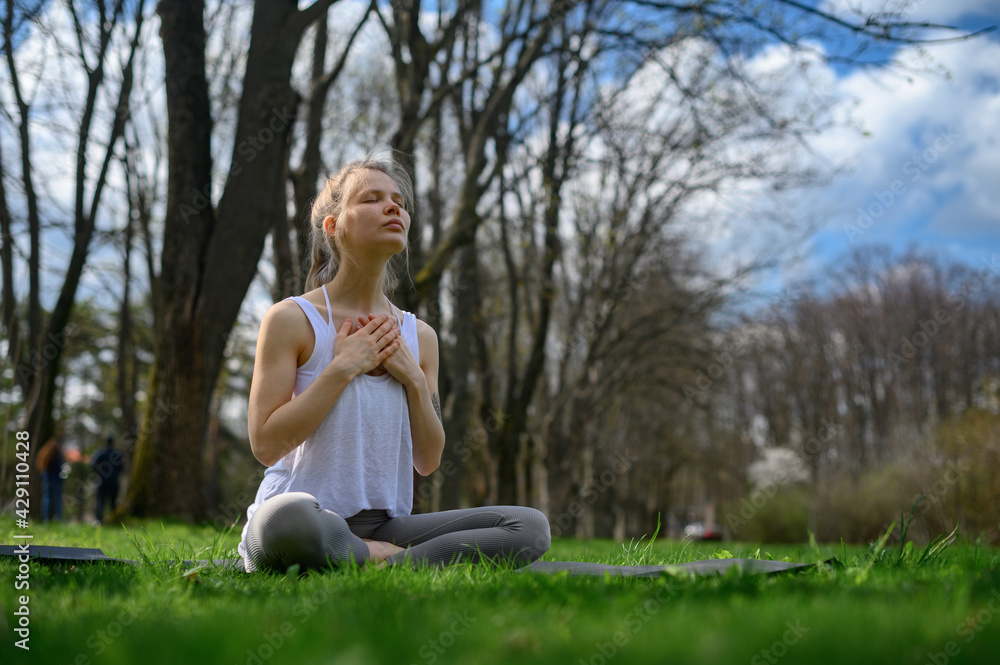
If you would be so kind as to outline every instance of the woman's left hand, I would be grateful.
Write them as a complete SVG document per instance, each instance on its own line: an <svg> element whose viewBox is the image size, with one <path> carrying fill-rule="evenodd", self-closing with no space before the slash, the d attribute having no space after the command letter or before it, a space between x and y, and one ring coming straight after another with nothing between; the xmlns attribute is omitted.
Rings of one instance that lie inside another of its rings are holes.
<svg viewBox="0 0 1000 665"><path fill-rule="evenodd" d="M393 343L395 349L381 364L394 378L405 386L411 385L407 382L423 378L423 372L419 366L408 345L401 335ZM358 322L361 328L375 317L370 316L366 317L359 315Z"/></svg>

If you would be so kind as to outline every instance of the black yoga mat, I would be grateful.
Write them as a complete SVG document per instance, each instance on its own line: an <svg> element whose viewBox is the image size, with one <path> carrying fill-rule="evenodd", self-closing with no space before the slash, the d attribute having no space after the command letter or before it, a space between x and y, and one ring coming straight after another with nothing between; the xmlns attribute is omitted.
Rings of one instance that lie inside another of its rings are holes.
<svg viewBox="0 0 1000 665"><path fill-rule="evenodd" d="M619 566L603 564L565 561L537 561L522 570L535 573L554 574L565 572L572 576L617 576L654 577L661 575L677 573L703 576L723 573L736 566L745 574L764 574L808 568L814 564L748 559L730 559L704 560L670 565ZM138 561L108 557L100 549L92 548L34 545L28 545L28 556L34 561L41 563L75 562L86 563L116 562L138 565ZM211 564L225 568L244 570L243 559L229 559L199 560L183 560L183 565L204 565ZM0 545L0 556L17 557L21 555L20 546Z"/></svg>
<svg viewBox="0 0 1000 665"><path fill-rule="evenodd" d="M563 561L536 561L527 568L532 572L553 574L567 572L572 576L619 576L656 577L664 574L679 573L703 576L723 573L736 566L745 574L763 574L807 568L813 564L761 560L728 558L695 561L669 565L649 565L629 566Z"/></svg>
<svg viewBox="0 0 1000 665"><path fill-rule="evenodd" d="M108 557L101 549L92 548L37 545L28 545L28 556L34 561L42 563L60 563L65 562L78 563L107 563L116 562L137 565L142 562L133 560ZM183 560L184 565L205 564L211 563L223 567L238 567L243 570L243 559L236 559L194 560ZM13 557L22 556L20 546L6 545L0 545L0 556Z"/></svg>

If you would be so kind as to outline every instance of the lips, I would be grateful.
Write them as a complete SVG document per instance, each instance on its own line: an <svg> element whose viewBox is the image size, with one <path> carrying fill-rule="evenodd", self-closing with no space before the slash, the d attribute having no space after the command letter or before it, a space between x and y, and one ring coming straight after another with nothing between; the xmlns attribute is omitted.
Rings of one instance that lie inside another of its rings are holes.
<svg viewBox="0 0 1000 665"><path fill-rule="evenodd" d="M405 230L404 226L403 226L401 221L397 219L393 219L384 226L392 228L397 228L400 230Z"/></svg>

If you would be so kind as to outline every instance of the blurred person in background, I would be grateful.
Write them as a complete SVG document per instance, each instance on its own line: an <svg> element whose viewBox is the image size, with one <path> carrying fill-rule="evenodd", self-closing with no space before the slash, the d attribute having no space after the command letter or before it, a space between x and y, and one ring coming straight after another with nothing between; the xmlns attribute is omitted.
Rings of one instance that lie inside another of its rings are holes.
<svg viewBox="0 0 1000 665"><path fill-rule="evenodd" d="M115 442L113 437L109 436L106 439L106 445L95 453L91 460L91 466L98 476L98 484L96 490L95 525L101 524L103 520L104 505L109 504L112 514L116 507L119 490L119 477L124 468L124 458L120 451L115 448Z"/></svg>
<svg viewBox="0 0 1000 665"><path fill-rule="evenodd" d="M62 520L62 494L63 482L68 472L63 469L65 461L59 436L55 435L46 442L40 450L36 459L36 469L41 473L42 487L42 522L52 519Z"/></svg>

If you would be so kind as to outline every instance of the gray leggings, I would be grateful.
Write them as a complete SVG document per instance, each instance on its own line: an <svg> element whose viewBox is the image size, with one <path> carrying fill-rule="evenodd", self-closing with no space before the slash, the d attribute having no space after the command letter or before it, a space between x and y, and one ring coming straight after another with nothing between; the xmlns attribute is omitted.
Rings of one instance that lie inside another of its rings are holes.
<svg viewBox="0 0 1000 665"><path fill-rule="evenodd" d="M517 566L527 565L544 554L550 546L550 529L546 517L537 509L515 506L492 506L395 517L389 517L385 510L366 510L346 519L331 511L321 508L313 495L303 492L286 492L267 499L252 515L247 529L245 570L249 572L266 569L282 572L297 562L302 570L336 567L345 563L363 564L369 557L368 547L362 538L392 543L408 549L388 557L387 564L444 565L460 562L508 561Z"/></svg>

